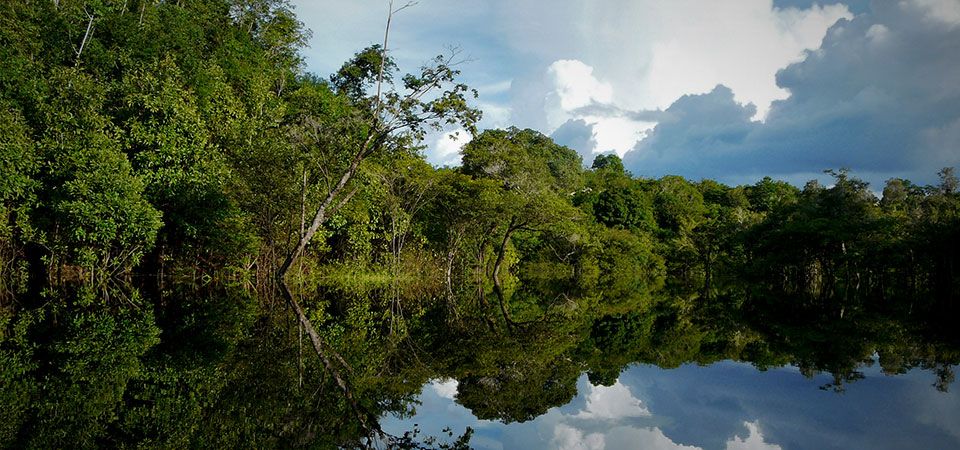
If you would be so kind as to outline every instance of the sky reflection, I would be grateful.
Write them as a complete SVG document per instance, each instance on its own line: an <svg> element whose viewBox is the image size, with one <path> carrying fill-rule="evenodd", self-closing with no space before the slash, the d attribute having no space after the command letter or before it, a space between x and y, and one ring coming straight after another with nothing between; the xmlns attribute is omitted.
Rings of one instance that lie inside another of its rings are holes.
<svg viewBox="0 0 960 450"><path fill-rule="evenodd" d="M938 392L930 385L936 380L931 372L916 370L900 376L884 376L877 365L863 369L865 378L847 386L843 394L818 388L833 379L823 375L808 379L791 367L760 372L748 364L727 361L707 366L686 365L669 371L648 365L633 366L623 371L613 387L592 386L584 375L578 379L578 396L567 405L552 408L545 414L529 422L508 424L477 419L470 411L455 402L456 381L434 381L424 387L414 419L384 418L383 429L398 435L418 424L425 435L438 435L448 425L459 435L468 425L476 430L470 445L480 449L741 449L960 448L960 402L955 392Z"/></svg>

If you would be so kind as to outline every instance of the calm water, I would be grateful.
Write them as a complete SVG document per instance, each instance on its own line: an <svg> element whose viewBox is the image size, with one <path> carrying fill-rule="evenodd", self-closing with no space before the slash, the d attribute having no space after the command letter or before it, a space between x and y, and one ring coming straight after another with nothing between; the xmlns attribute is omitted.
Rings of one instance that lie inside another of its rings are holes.
<svg viewBox="0 0 960 450"><path fill-rule="evenodd" d="M393 442L415 429L418 443L432 449L473 429L470 446L482 449L739 449L960 448L960 406L954 374L960 359L956 301L929 297L886 299L775 294L739 284L709 292L671 287L656 292L586 291L561 285L513 286L505 289L476 289L453 296L402 288L325 287L296 295L322 338L324 355L345 384L341 387L312 348L284 300L252 292L242 286L167 286L159 290L126 286L97 291L67 289L22 297L2 316L7 334L0 335L0 447L52 447L355 448L368 441L360 417L377 420ZM344 385L354 399L353 405L344 394Z"/></svg>
<svg viewBox="0 0 960 450"><path fill-rule="evenodd" d="M939 392L930 386L935 380L931 373L916 369L899 376L883 375L877 365L863 370L865 377L841 393L818 388L833 381L827 374L806 378L793 366L761 371L748 364L725 361L703 366L692 364L665 370L649 364L627 367L612 386L592 385L584 374L577 381L577 396L567 404L549 409L546 413L529 422L505 424L496 420L479 420L469 410L456 402L457 380L433 381L424 385L415 416L403 420L388 416L383 421L384 430L398 434L418 424L426 435L442 435L442 429L449 426L458 435L469 426L476 430L470 444L477 449L792 449L941 449L960 448L960 399L955 392Z"/></svg>
<svg viewBox="0 0 960 450"><path fill-rule="evenodd" d="M958 353L955 329L950 325L954 303L923 299L898 301L760 294L741 286L717 295L674 291L623 303L616 299L600 299L585 315L570 314L554 323L575 337L558 352L551 344L565 339L545 329L486 333L492 342L502 335L515 336L503 348L537 346L555 354L545 359L534 351L491 351L480 345L477 354L462 357L449 378L436 378L424 384L413 416L383 415L382 424L390 434L418 428L423 435L443 436L445 428L457 436L473 428L471 446L482 449L841 449L960 448L960 402L954 381ZM514 308L526 294L517 291L507 304Z"/></svg>

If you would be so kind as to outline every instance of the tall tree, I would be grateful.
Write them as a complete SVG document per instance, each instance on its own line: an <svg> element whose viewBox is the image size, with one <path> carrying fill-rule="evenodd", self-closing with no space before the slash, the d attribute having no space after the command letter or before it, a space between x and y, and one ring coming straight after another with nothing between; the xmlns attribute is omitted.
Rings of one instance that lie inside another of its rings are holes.
<svg viewBox="0 0 960 450"><path fill-rule="evenodd" d="M457 53L436 57L430 64L423 67L418 75L406 74L398 86L393 83L394 66L388 54L388 47L390 27L394 14L413 4L409 3L395 9L391 0L382 46L375 46L359 53L333 77L333 83L340 93L348 96L361 111L356 118L362 131L350 148L343 149L349 156L347 165L319 203L309 227L305 230L279 269L278 276L283 277L330 215L351 197L347 187L364 160L372 155L421 140L429 129L439 130L445 125L458 125L472 133L482 113L468 104L468 95L476 97L477 93L455 79L459 75Z"/></svg>
<svg viewBox="0 0 960 450"><path fill-rule="evenodd" d="M497 180L501 185L501 197L498 205L490 205L500 222L496 256L493 269L494 283L500 285L499 276L511 237L518 231L544 231L547 227L558 226L565 222L580 220L580 211L573 207L568 199L582 187L582 169L580 157L573 150L555 143L547 137L535 131L512 128L507 130L487 130L464 147L462 172L477 178Z"/></svg>

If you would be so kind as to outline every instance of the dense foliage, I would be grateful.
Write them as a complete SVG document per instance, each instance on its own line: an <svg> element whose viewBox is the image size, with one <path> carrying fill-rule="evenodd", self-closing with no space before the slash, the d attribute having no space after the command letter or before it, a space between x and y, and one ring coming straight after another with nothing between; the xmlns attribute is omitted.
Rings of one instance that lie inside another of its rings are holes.
<svg viewBox="0 0 960 450"><path fill-rule="evenodd" d="M599 155L588 171L576 153L529 129L486 130L464 147L462 167L437 169L425 163L417 145L428 129L454 123L471 128L479 113L466 105L470 89L456 82L451 58L439 57L416 75L399 76L380 45L361 51L327 81L303 72L298 52L308 35L284 1L66 2L14 2L2 12L0 86L3 165L0 204L5 291L15 291L29 274L36 278L77 274L92 278L134 271L156 274L172 261L210 273L229 267L269 278L303 235L317 206L333 198L308 249L308 268L319 262L382 267L444 267L450 284L480 273L501 281L505 266L518 274L568 274L571 286L614 284L611 296L659 286L664 278L712 282L715 274L746 274L793 291L882 291L896 289L956 295L958 195L953 169L944 169L939 187L921 187L899 179L890 180L878 200L865 184L841 169L830 188L810 183L803 190L766 178L753 185L730 187L708 180L693 182L674 176L655 179L632 178L615 155Z"/></svg>
<svg viewBox="0 0 960 450"><path fill-rule="evenodd" d="M634 177L615 155L599 155L588 170L576 152L531 129L474 130L479 117L451 56L433 59L415 75L402 76L381 45L362 50L327 80L304 72L298 52L308 34L283 0L22 0L0 8L0 401L0 444L33 447L161 446L166 447L349 445L365 434L352 414L404 413L423 382L436 376L459 379L459 400L481 418L524 421L572 398L580 372L609 385L626 363L650 362L665 366L736 358L764 367L793 363L808 373L826 371L836 375L835 389L856 378L857 366L877 350L885 371L898 372L917 366L937 369L941 388L948 384L958 357L955 336L924 335L924 326L957 312L960 293L960 194L953 168L942 169L938 186L918 186L901 179L889 179L880 197L846 170L831 171L832 186L810 182L802 189L768 178L736 188L708 180ZM329 346L340 351L360 407L342 398L317 360L303 357L298 332L270 295L278 270L302 290L297 295ZM159 290L145 297L115 281L145 274L162 281L172 273L192 280L229 279L260 288L258 298L241 289L203 293ZM459 126L471 133L460 168L435 168L425 162L420 144L428 131ZM316 287L332 277L355 279L392 288L375 296L319 295ZM809 350L830 333L850 337L827 357ZM397 283L427 288L427 295L401 295ZM419 446L408 436L394 442L403 448Z"/></svg>

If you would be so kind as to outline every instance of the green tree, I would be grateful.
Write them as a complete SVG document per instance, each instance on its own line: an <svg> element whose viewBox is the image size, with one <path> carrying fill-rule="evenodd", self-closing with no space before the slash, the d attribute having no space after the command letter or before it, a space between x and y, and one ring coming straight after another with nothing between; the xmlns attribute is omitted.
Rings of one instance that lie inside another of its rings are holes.
<svg viewBox="0 0 960 450"><path fill-rule="evenodd" d="M34 206L35 192L38 186L35 177L39 167L34 143L29 135L29 131L22 117L17 111L0 106L0 292L7 290L17 290L17 284L22 284L23 277L14 262L22 253L21 248L31 234L29 219Z"/></svg>
<svg viewBox="0 0 960 450"><path fill-rule="evenodd" d="M654 211L658 226L660 240L666 244L666 257L670 273L679 275L683 278L690 278L697 263L697 249L693 239L694 231L704 220L707 211L702 194L695 185L678 176L667 176L648 184L654 195Z"/></svg>
<svg viewBox="0 0 960 450"><path fill-rule="evenodd" d="M252 237L244 231L240 214L225 193L226 183L232 175L223 152L210 142L208 129L191 90L183 81L181 72L170 58L128 73L122 83L122 111L124 134L128 140L126 147L135 171L145 183L145 194L150 203L161 210L165 221L160 240L163 247L173 249L192 259L223 260L230 261L246 252Z"/></svg>
<svg viewBox="0 0 960 450"><path fill-rule="evenodd" d="M41 154L48 163L41 175L44 188L38 195L42 205L34 219L38 230L44 235L43 240L58 258L93 269L112 271L133 267L152 245L160 224L160 213L144 198L142 181L135 175L124 153L119 131L101 113L106 92L92 78L74 69L62 69L51 74L51 85L61 86L42 107L44 133L40 142Z"/></svg>
<svg viewBox="0 0 960 450"><path fill-rule="evenodd" d="M495 180L501 184L501 195L498 203L488 207L498 219L498 238L496 256L492 272L495 283L499 285L499 276L511 238L517 231L540 232L549 228L561 229L581 219L579 212L567 199L578 191L582 184L582 167L579 157L573 150L553 143L550 139L535 131L512 128L508 130L487 130L464 147L462 172L475 178Z"/></svg>
<svg viewBox="0 0 960 450"><path fill-rule="evenodd" d="M369 86L376 91L368 95L365 90L360 97L350 98L360 109L357 125L362 132L356 141L340 150L349 155L347 166L335 172L337 180L322 197L309 226L300 237L297 245L288 255L279 271L282 277L332 212L351 197L346 188L366 158L422 139L428 129L440 129L445 125L458 124L472 132L481 113L467 104L468 95L477 95L465 85L455 81L460 72L454 68L456 64L455 55L437 57L417 75L407 75L402 78L402 87L390 89L393 65L388 63L386 39L384 45L372 51L381 54L375 63L378 67L375 77L371 68L359 70L359 78L345 80L334 77L334 85L347 90L341 93L348 96L358 94L350 86ZM354 73L353 67L369 66L370 49L360 53L337 74ZM390 18L397 11L390 10Z"/></svg>

